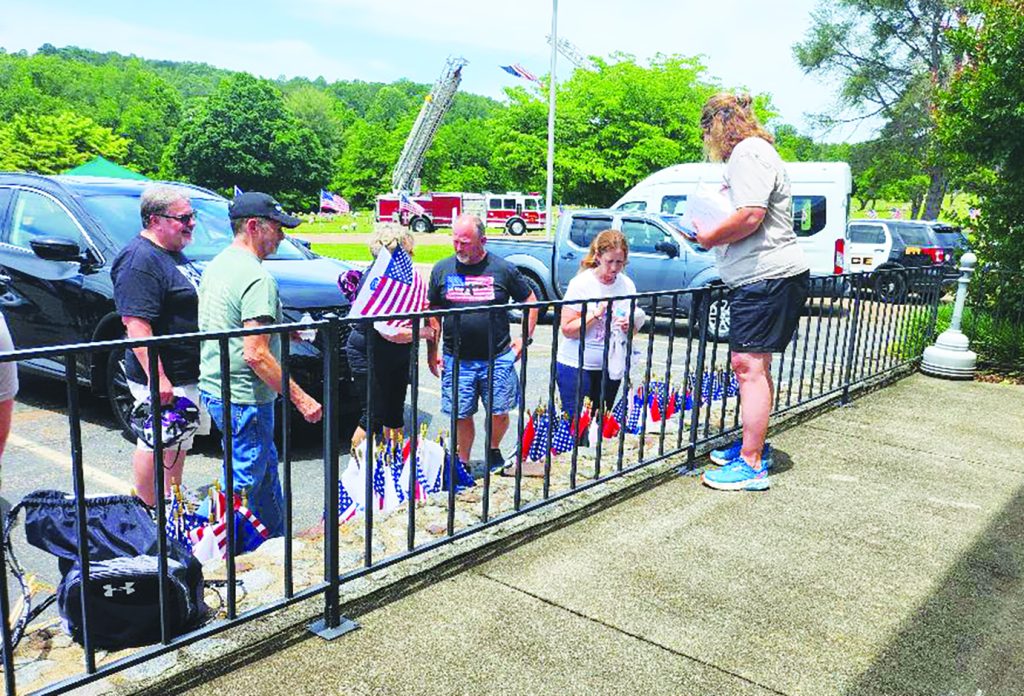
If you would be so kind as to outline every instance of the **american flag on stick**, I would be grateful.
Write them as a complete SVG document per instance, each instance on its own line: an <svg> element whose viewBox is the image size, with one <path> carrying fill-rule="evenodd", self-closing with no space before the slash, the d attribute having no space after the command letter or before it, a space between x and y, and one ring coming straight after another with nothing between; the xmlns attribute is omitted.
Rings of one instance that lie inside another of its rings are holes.
<svg viewBox="0 0 1024 696"><path fill-rule="evenodd" d="M512 75L538 83L540 82L539 78L520 64L516 63L509 66L500 66L503 70Z"/></svg>
<svg viewBox="0 0 1024 696"><path fill-rule="evenodd" d="M391 253L385 247L380 250L376 259L367 272L368 276L352 305L349 316L365 316L386 317L390 315L422 311L428 307L426 284L415 270L410 257L400 245ZM381 326L376 327L383 334L394 333L397 329L411 326L411 321L407 320L388 320Z"/></svg>
<svg viewBox="0 0 1024 696"><path fill-rule="evenodd" d="M402 191L399 195L399 213L408 213L414 215L421 215L425 214L425 210L422 205L413 200L405 193Z"/></svg>

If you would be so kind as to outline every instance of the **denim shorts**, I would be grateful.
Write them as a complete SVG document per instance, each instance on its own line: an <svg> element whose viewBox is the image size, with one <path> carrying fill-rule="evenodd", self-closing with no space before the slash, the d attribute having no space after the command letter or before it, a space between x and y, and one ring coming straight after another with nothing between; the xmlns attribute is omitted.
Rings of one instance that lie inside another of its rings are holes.
<svg viewBox="0 0 1024 696"><path fill-rule="evenodd" d="M457 418L469 418L478 410L478 399L482 399L486 410L490 390L488 386L488 368L490 363L485 360L459 360L458 408ZM507 413L519 404L519 386L518 377L515 367L515 354L511 349L495 357L493 373L494 385L493 392L494 398L492 415L500 415ZM453 357L445 353L443 367L441 408L443 413L451 414Z"/></svg>
<svg viewBox="0 0 1024 696"><path fill-rule="evenodd" d="M231 446L234 491L240 493L245 489L248 499L248 506L266 527L271 537L282 536L284 532L284 500L278 470L278 456L274 440L274 402L263 404L231 404L232 426L232 439ZM223 402L205 392L200 393L201 400L217 427L224 433L224 415ZM226 488L226 478L222 475L221 479L222 487Z"/></svg>

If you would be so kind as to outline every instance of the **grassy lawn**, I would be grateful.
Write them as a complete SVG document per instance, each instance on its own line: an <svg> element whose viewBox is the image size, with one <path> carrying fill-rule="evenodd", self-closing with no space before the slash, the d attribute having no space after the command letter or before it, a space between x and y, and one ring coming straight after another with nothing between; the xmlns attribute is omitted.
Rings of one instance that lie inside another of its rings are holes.
<svg viewBox="0 0 1024 696"><path fill-rule="evenodd" d="M372 259L367 245L358 243L340 244L315 244L311 245L313 251L321 255L345 261L369 263ZM452 248L448 245L417 245L413 259L414 263L427 263L432 264L453 254Z"/></svg>
<svg viewBox="0 0 1024 696"><path fill-rule="evenodd" d="M354 214L337 215L333 220L315 219L310 223L308 216L302 216L303 222L299 230L302 234L312 234L369 233L373 232L373 211L358 211Z"/></svg>

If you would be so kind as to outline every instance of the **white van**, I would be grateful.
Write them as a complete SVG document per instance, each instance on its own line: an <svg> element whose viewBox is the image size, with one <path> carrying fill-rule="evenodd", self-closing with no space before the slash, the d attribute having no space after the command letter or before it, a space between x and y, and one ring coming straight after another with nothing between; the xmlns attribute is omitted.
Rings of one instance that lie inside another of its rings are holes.
<svg viewBox="0 0 1024 696"><path fill-rule="evenodd" d="M823 276L843 272L844 239L848 218L850 196L852 192L852 177L849 165L843 162L787 162L786 167L790 178L794 210L794 230L808 259L812 275ZM667 214L681 214L688 194L701 182L721 182L724 172L724 165L711 163L685 163L666 168L647 177L622 196L612 207L625 210L645 210Z"/></svg>

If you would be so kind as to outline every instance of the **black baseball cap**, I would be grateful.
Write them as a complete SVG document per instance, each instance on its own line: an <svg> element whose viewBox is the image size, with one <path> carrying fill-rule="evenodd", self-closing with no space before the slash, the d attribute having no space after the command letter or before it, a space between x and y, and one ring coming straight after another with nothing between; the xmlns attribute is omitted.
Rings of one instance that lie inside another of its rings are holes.
<svg viewBox="0 0 1024 696"><path fill-rule="evenodd" d="M289 215L284 212L281 206L274 198L267 194L258 192L245 192L234 198L229 208L229 219L236 219L256 217L271 219L278 222L287 228L295 228L301 223L301 219Z"/></svg>

